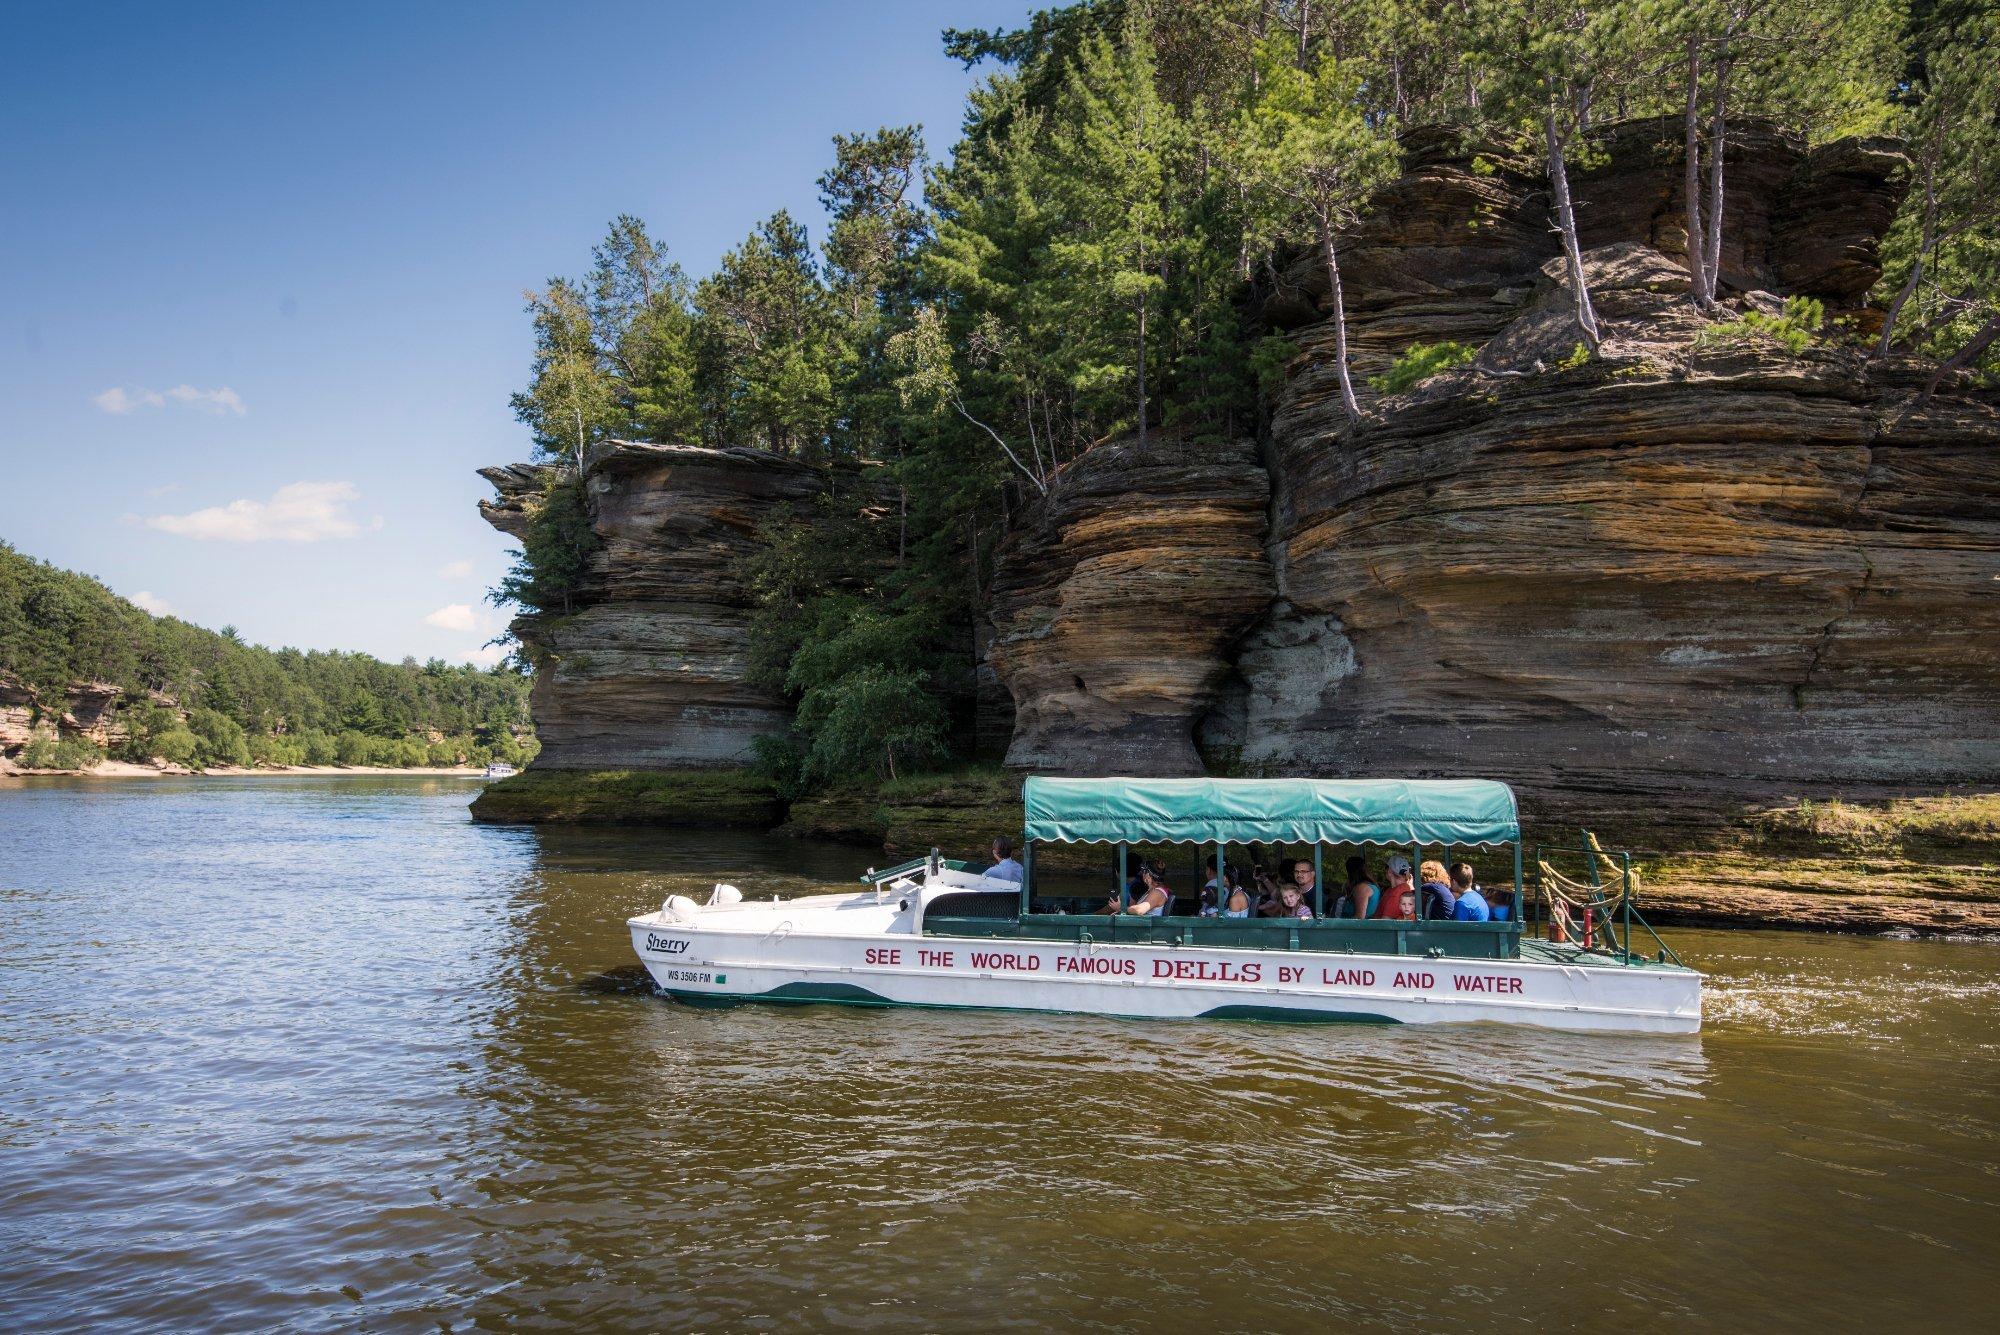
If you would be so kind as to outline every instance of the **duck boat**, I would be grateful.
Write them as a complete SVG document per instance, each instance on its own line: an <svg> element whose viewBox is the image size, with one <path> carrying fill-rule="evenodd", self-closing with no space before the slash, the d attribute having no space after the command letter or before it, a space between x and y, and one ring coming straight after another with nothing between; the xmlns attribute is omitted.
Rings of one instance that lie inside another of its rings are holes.
<svg viewBox="0 0 2000 1335"><path fill-rule="evenodd" d="M1630 865L1588 843L1581 850L1588 877L1561 875L1537 848L1538 886L1529 894L1514 793L1499 782L1027 778L1021 880L1004 879L937 855L864 875L859 891L763 901L721 884L704 904L676 895L658 911L627 920L636 952L658 986L674 999L699 1006L759 1002L1010 1009L1131 1017L1424 1024L1485 1021L1584 1031L1698 1033L1701 1021L1701 975L1683 964L1634 911ZM1510 850L1515 891L1509 921L1358 919L1325 916L1324 853L1340 847L1393 851L1417 866L1423 849ZM1143 916L1121 911L1134 848L1183 845L1228 867L1231 849L1250 845L1308 847L1315 872L1310 919ZM1075 871L1080 853L1067 845L1104 845L1094 878ZM1652 938L1649 950L1634 949L1635 927Z"/></svg>

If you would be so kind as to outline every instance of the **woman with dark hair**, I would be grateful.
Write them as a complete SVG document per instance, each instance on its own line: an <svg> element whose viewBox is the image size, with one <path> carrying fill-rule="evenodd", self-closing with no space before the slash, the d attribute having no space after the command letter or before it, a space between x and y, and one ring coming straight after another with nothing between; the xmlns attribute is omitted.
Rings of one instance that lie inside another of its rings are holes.
<svg viewBox="0 0 2000 1335"><path fill-rule="evenodd" d="M1140 872L1140 887L1128 895L1129 903L1122 908L1114 895L1099 912L1114 915L1122 913L1134 916L1165 916L1172 903L1172 893L1157 865L1145 865Z"/></svg>
<svg viewBox="0 0 2000 1335"><path fill-rule="evenodd" d="M1380 890L1368 876L1364 856L1356 855L1346 859L1347 884L1343 894L1336 904L1334 917L1365 919L1376 915L1380 897Z"/></svg>

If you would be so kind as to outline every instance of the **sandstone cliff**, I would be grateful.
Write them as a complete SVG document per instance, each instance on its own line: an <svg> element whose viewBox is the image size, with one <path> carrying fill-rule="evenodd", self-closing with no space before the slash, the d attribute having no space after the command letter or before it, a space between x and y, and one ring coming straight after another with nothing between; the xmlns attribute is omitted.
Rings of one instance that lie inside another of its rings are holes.
<svg viewBox="0 0 2000 1335"><path fill-rule="evenodd" d="M1229 648L1267 607L1273 592L1272 573L1262 545L1271 482L1252 442L1157 441L1143 452L1131 441L1097 447L1067 467L1051 493L1026 509L1003 544L991 597L991 617L997 633L987 658L1014 700L1015 724L1007 764L1047 772L1201 773L1191 722L1206 713L1230 666Z"/></svg>
<svg viewBox="0 0 2000 1335"><path fill-rule="evenodd" d="M1311 625L1334 672L1303 680L1297 663L1246 655L1241 722L1217 727L1252 765L1334 772L1478 770L1538 788L1755 792L1777 785L1935 785L2000 779L2000 414L1992 402L1943 397L1914 413L1915 383L1891 366L1870 371L1846 351L1790 352L1754 332L1704 346L1677 263L1630 245L1591 253L1607 336L1601 360L1567 371L1549 364L1575 339L1564 294L1552 291L1491 343L1475 367L1436 379L1353 428L1340 419L1325 368L1302 365L1275 425L1285 495L1277 534L1287 607L1251 645Z"/></svg>
<svg viewBox="0 0 2000 1335"><path fill-rule="evenodd" d="M110 747L127 739L114 711L122 693L119 687L105 682L74 682L57 700L44 699L36 690L9 674L0 673L0 759L16 755L38 736L72 736L85 738L100 747Z"/></svg>
<svg viewBox="0 0 2000 1335"><path fill-rule="evenodd" d="M781 733L790 719L786 701L748 682L747 633L752 600L745 563L756 547L756 528L774 509L818 495L823 485L820 470L758 450L614 442L588 456L585 483L600 545L573 614L521 616L512 629L539 659L531 703L542 750L535 764L542 769L657 769L746 765L756 737ZM480 508L492 525L519 538L526 520L522 500L540 485L538 469L517 465L481 470L499 494Z"/></svg>
<svg viewBox="0 0 2000 1335"><path fill-rule="evenodd" d="M1440 135L1412 144L1410 173L1383 193L1342 257L1359 370L1381 370L1413 342L1453 339L1482 349L1478 362L1387 403L1370 391L1361 424L1341 415L1315 265L1294 266L1263 306L1300 346L1271 428L1272 524L1260 528L1247 482L1229 531L1269 543L1269 585L1245 567L1200 564L1201 578L1155 589L1138 579L1088 580L1096 570L1172 571L1176 558L1144 516L1198 513L1228 487L1182 463L1179 444L1160 442L1146 460L1080 461L1008 541L995 600L996 668L1022 711L1010 762L1098 773L1186 762L1185 738L1198 732L1211 764L1265 772L1495 775L1550 796L1567 789L1748 795L1778 790L1946 785L2000 781L2000 414L1991 398L1942 396L1915 413L1912 372L1828 347L1797 355L1740 326L1716 330L1685 301L1678 151L1663 123L1617 129L1605 164L1577 182L1593 288L1607 334L1600 359L1565 369L1577 342L1539 181L1523 163L1463 151ZM1874 244L1894 211L1900 157L1880 141L1847 141L1813 151L1753 129L1733 155L1724 279L1734 309L1774 309L1782 295L1813 295L1833 310L1856 309L1875 278ZM1098 632L1063 631L1076 577ZM1145 627L1149 662L1136 668L1125 634ZM1123 741L1143 719L1143 747Z"/></svg>

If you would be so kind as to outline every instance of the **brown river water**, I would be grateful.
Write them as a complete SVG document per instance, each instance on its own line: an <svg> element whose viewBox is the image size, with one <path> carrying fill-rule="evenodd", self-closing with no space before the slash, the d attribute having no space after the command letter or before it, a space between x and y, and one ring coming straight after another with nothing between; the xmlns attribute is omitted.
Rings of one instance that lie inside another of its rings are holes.
<svg viewBox="0 0 2000 1335"><path fill-rule="evenodd" d="M726 877L752 894L795 892L858 874L867 853L753 835L479 828L464 815L476 779L318 777L0 782L0 1330L1039 1329L1602 1328L1648 1318L1721 1329L1988 1328L2000 1297L2000 945L1764 933L1669 933L1668 940L1710 977L1707 1030L1697 1038L1572 1037L1501 1028L1355 1029L835 1008L687 1010L653 994L632 958L623 918Z"/></svg>

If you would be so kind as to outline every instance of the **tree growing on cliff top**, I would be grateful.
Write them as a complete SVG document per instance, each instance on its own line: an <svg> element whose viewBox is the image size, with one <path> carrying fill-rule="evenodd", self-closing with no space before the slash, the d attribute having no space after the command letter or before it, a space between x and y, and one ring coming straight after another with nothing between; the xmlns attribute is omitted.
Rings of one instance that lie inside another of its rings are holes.
<svg viewBox="0 0 2000 1335"><path fill-rule="evenodd" d="M1894 40L1897 8L1887 0L1643 0L1636 15L1636 57L1676 71L1683 128L1683 183L1687 261L1693 300L1704 309L1714 307L1718 293L1723 236L1727 149L1731 118L1767 117L1816 138L1882 128L1899 53Z"/></svg>
<svg viewBox="0 0 2000 1335"><path fill-rule="evenodd" d="M582 289L567 279L555 278L542 290L525 293L534 331L535 349L529 389L512 395L511 402L517 418L530 427L537 449L553 457L571 459L576 473L581 474L588 445L614 435L619 420L617 386L603 363L593 328L589 301Z"/></svg>
<svg viewBox="0 0 2000 1335"><path fill-rule="evenodd" d="M1593 122L1600 90L1634 76L1642 46L1642 31L1630 0L1467 0L1468 32L1477 62L1485 72L1480 117L1502 132L1526 134L1538 143L1550 185L1553 222L1559 237L1578 328L1586 345L1594 352L1602 336L1583 267L1576 211L1568 176L1571 159L1578 153Z"/></svg>
<svg viewBox="0 0 2000 1335"><path fill-rule="evenodd" d="M529 389L511 397L516 416L530 427L540 452L571 461L580 472L589 445L616 437L674 440L693 439L699 427L694 378L693 329L685 277L636 217L621 215L611 223L604 241L594 249L592 271L582 284L558 277L527 296L536 346Z"/></svg>
<svg viewBox="0 0 2000 1335"><path fill-rule="evenodd" d="M826 300L804 228L780 209L722 258L715 273L696 288L698 363L706 431L714 444L755 444L773 452L811 459L824 456L836 410L833 391L834 354Z"/></svg>
<svg viewBox="0 0 2000 1335"><path fill-rule="evenodd" d="M699 439L700 419L695 378L694 329L686 276L637 218L623 214L613 222L604 242L594 249L590 285L592 335L604 364L612 372L615 391L628 419L623 429L645 440L688 441Z"/></svg>
<svg viewBox="0 0 2000 1335"><path fill-rule="evenodd" d="M1351 420L1361 415L1351 376L1338 246L1371 193L1394 174L1400 158L1386 117L1371 117L1362 105L1363 78L1357 66L1323 54L1308 67L1297 65L1288 37L1276 33L1259 45L1257 86L1240 118L1233 146L1234 165L1244 185L1248 235L1267 250L1283 240L1309 240L1325 273L1335 334L1335 360L1343 404Z"/></svg>
<svg viewBox="0 0 2000 1335"><path fill-rule="evenodd" d="M1884 289L1893 293L1875 353L1885 355L1897 342L1942 359L1940 372L1994 361L1992 350L2000 339L2000 209L1993 203L2000 193L2000 11L1976 8L1962 14L1948 12L1917 35L1919 71L1910 86L1918 101L1911 118L1913 189L1885 245Z"/></svg>

